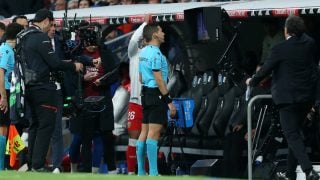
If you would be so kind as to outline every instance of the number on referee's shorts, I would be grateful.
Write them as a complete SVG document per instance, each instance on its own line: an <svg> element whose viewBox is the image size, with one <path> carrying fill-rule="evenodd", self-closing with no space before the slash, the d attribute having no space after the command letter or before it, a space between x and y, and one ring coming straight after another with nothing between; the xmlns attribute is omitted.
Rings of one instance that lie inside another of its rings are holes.
<svg viewBox="0 0 320 180"><path fill-rule="evenodd" d="M135 117L135 111L131 111L129 112L128 113L128 118L129 120L133 120Z"/></svg>

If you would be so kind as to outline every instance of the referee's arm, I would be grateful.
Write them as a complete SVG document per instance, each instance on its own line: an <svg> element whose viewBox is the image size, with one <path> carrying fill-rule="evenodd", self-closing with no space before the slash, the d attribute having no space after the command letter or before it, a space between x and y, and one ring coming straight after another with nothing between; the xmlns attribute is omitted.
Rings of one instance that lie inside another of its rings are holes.
<svg viewBox="0 0 320 180"><path fill-rule="evenodd" d="M176 117L176 108L172 102L171 98L169 97L169 93L167 89L166 85L163 80L162 78L162 74L160 70L153 70L153 73L157 84L163 98L165 99L166 103L168 103L170 117L172 118ZM170 100L169 102L167 101Z"/></svg>
<svg viewBox="0 0 320 180"><path fill-rule="evenodd" d="M162 74L160 70L153 70L153 74L159 89L162 95L167 95L168 93L168 91L162 77Z"/></svg>

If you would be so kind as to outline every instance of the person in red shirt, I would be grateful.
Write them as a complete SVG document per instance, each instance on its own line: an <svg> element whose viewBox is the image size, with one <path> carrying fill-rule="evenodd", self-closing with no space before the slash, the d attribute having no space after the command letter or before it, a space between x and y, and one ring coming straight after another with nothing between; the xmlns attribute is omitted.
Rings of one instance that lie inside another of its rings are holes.
<svg viewBox="0 0 320 180"><path fill-rule="evenodd" d="M84 168L88 162L88 168L91 167L91 143L95 132L101 135L103 146L103 157L104 161L108 166L108 170L109 174L116 174L115 151L114 137L112 131L114 128L114 122L113 109L112 98L109 86L100 81L99 77L100 78L106 73L101 63L100 55L100 51L98 46L87 46L82 54L90 56L94 58L93 63L94 66L85 66L86 73L84 76L84 98L91 96L105 96L105 107L103 111L98 113L93 112L89 109L86 110L83 127L83 156ZM91 124L90 128L86 125ZM110 59L106 59L107 62ZM92 170L96 170L94 167ZM90 123L85 123L89 121ZM99 162L99 159L96 161Z"/></svg>

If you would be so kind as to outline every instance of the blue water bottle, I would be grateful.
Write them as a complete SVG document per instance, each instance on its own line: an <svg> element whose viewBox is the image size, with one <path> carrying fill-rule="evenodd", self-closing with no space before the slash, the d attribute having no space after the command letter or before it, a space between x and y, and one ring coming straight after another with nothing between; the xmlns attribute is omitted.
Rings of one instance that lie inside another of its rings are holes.
<svg viewBox="0 0 320 180"><path fill-rule="evenodd" d="M108 169L107 164L101 164L100 166L99 173L104 174L108 174Z"/></svg>
<svg viewBox="0 0 320 180"><path fill-rule="evenodd" d="M182 171L179 165L176 169L176 176L178 176L182 175Z"/></svg>

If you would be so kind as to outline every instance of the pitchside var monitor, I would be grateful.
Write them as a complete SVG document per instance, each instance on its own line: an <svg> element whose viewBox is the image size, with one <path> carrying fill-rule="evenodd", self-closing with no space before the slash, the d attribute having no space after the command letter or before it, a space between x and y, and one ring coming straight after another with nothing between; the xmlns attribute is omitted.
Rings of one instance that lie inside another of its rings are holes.
<svg viewBox="0 0 320 180"><path fill-rule="evenodd" d="M213 42L222 40L221 39L222 33L222 12L221 7L205 7L201 8L197 8L186 10L184 11L185 21L187 24L189 33L189 37L190 37L192 42L205 41L209 41Z"/></svg>
<svg viewBox="0 0 320 180"><path fill-rule="evenodd" d="M211 69L218 71L218 67L217 63L220 59L222 57L223 53L227 47L230 38L225 32L225 26L226 22L229 22L228 16L225 11L220 8L222 7L204 7L200 8L196 8L187 10L184 11L184 20L188 37L192 44L193 49L194 53L195 51L200 55L194 57L198 64L199 71L203 71Z"/></svg>

